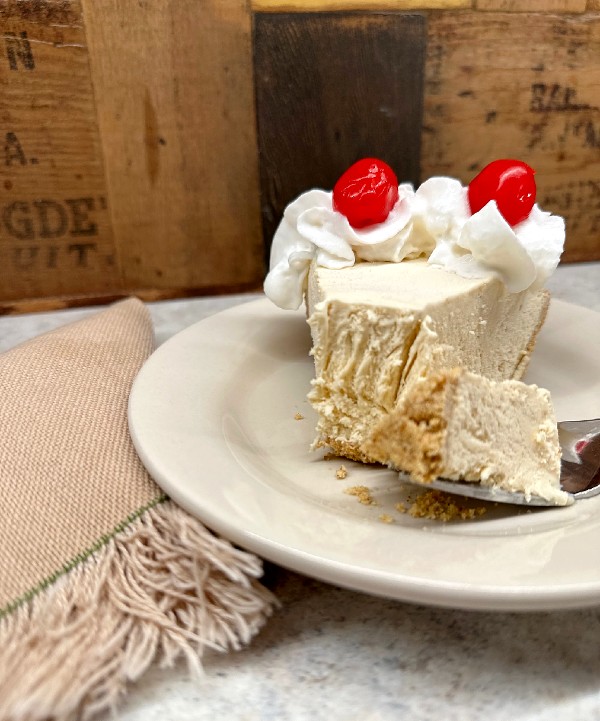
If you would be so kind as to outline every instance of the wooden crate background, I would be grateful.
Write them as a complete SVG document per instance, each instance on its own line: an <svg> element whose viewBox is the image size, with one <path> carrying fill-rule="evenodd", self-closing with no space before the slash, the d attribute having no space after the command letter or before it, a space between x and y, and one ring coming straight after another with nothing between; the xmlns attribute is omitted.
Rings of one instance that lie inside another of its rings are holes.
<svg viewBox="0 0 600 721"><path fill-rule="evenodd" d="M256 289L262 284L270 239L286 203L311 186L329 187L354 158L376 154L391 163L402 180L418 181L433 174L450 174L466 182L495 157L520 157L536 167L540 205L567 218L568 239L563 261L600 260L600 0L281 0L0 0L0 314L106 301L134 293L145 299Z"/></svg>

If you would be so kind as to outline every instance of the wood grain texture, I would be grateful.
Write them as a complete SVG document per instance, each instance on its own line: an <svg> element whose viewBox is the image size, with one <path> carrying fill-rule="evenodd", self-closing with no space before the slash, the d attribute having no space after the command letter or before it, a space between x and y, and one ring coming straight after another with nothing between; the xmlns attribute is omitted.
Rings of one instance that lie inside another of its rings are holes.
<svg viewBox="0 0 600 721"><path fill-rule="evenodd" d="M263 222L267 247L286 204L302 192L313 187L331 188L341 173L354 161L365 156L380 157L391 165L401 179L417 181L419 176L419 155L425 40L425 18L418 14L259 14L255 16L254 38L257 111L258 119Z"/></svg>
<svg viewBox="0 0 600 721"><path fill-rule="evenodd" d="M438 9L442 10L463 9L471 9L476 0L251 0L251 6L254 11L273 12L303 12L360 10L364 12L371 11L402 10L417 10Z"/></svg>
<svg viewBox="0 0 600 721"><path fill-rule="evenodd" d="M237 293L256 292L262 289L262 281L250 290L247 284L228 287L224 289L222 285L204 287L200 290L193 288L188 289L184 288L141 289L135 292L93 293L80 293L76 295L50 296L46 298L22 299L10 301L4 301L0 299L0 316L53 311L57 310L107 304L130 297L136 297L145 302L152 302L171 299L192 298L202 295L213 295L229 293Z"/></svg>
<svg viewBox="0 0 600 721"><path fill-rule="evenodd" d="M101 151L95 117L94 100L80 6L76 1L25 0L0 4L0 268L0 300L121 291L120 276L107 206L108 202Z"/></svg>
<svg viewBox="0 0 600 721"><path fill-rule="evenodd" d="M84 1L84 11L111 204L114 231L123 270L123 284L129 290L147 289L202 292L209 288L257 287L264 274L259 205L258 168L252 74L251 19L246 0L168 0L152 3L129 0Z"/></svg>
<svg viewBox="0 0 600 721"><path fill-rule="evenodd" d="M586 9L586 4L587 0L475 0L475 6L476 10L491 11L524 12L578 13L583 13Z"/></svg>
<svg viewBox="0 0 600 721"><path fill-rule="evenodd" d="M600 259L600 61L600 16L564 16L540 14L434 13L429 17L421 172L424 177L435 174L453 175L467 182L488 162L499 157L522 158L537 170L538 202L544 209L563 215L567 222L567 243L563 259L569 261Z"/></svg>

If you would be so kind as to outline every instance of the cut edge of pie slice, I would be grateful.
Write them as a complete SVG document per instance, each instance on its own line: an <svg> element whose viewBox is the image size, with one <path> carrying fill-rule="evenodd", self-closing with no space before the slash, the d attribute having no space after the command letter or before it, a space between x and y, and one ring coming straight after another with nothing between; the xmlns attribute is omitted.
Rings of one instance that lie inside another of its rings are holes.
<svg viewBox="0 0 600 721"><path fill-rule="evenodd" d="M397 408L403 396L412 385L444 369L460 367L494 381L521 378L526 370L537 334L544 321L549 303L548 291L534 289L510 294L503 283L495 278L469 279L429 265L424 258L400 263L359 263L345 269L327 269L313 264L310 269L306 299L308 319L312 334L315 375L308 398L319 416L313 448L328 447L337 455L364 462L378 461L364 446L375 426Z"/></svg>

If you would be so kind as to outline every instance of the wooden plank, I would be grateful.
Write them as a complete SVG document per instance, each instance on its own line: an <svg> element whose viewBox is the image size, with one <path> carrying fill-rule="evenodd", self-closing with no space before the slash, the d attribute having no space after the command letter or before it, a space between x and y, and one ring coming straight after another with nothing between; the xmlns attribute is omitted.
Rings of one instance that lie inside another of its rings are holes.
<svg viewBox="0 0 600 721"><path fill-rule="evenodd" d="M564 13L583 13L586 9L586 0L475 0L475 6L477 10L490 11L517 12L541 12Z"/></svg>
<svg viewBox="0 0 600 721"><path fill-rule="evenodd" d="M251 6L254 11L271 12L307 12L360 10L364 12L370 11L403 10L420 10L437 9L441 10L462 9L472 9L475 0L251 0Z"/></svg>
<svg viewBox="0 0 600 721"><path fill-rule="evenodd" d="M400 179L417 181L419 174L419 153L426 26L424 16L416 14L280 14L260 13L255 16L254 43L263 220L265 242L268 246L286 204L300 193L312 187L331 188L341 173L354 161L363 156L380 157L394 168Z"/></svg>
<svg viewBox="0 0 600 721"><path fill-rule="evenodd" d="M75 295L52 296L45 298L23 299L11 301L0 301L0 316L42 312L78 307L83 307L108 304L131 296L132 292L125 291L116 293L92 294L80 293ZM188 289L182 288L140 289L135 292L135 296L145 302L152 302L170 299L191 298L201 295L216 295L225 293L221 285L207 286L199 291L195 288ZM261 290L262 282L249 290L247 285L229 287L226 292L235 293L242 293Z"/></svg>
<svg viewBox="0 0 600 721"><path fill-rule="evenodd" d="M55 3L26 0L22 2L5 2L0 7L0 230L0 299L5 300L85 293L101 293L120 291L119 269L107 206L107 196L101 152L96 125L93 92L89 74L88 57L79 3L66 1Z"/></svg>
<svg viewBox="0 0 600 721"><path fill-rule="evenodd" d="M129 289L168 289L181 292L258 286L264 274L260 219L251 42L251 17L245 0L181 0L167 5L129 0L83 1L101 135L103 141L115 236L123 269L124 285Z"/></svg>
<svg viewBox="0 0 600 721"><path fill-rule="evenodd" d="M429 19L422 153L422 175L449 174L468 182L488 161L500 157L518 157L531 164L537 170L538 200L543 208L563 215L567 221L567 243L563 260L600 260L600 111L598 107L600 84L600 16L562 16L542 14L475 13L434 13Z"/></svg>

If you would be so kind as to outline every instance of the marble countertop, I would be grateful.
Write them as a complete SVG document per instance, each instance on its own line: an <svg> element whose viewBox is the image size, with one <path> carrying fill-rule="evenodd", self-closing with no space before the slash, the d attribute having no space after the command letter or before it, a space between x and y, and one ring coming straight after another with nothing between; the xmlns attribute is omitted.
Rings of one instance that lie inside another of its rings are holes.
<svg viewBox="0 0 600 721"><path fill-rule="evenodd" d="M600 607L578 611L523 613L497 613L429 608L371 596L338 588L266 563L264 583L276 593L282 605L247 649L226 655L206 654L205 675L199 682L189 679L184 665L168 670L154 668L130 690L117 717L122 721L147 721L237 719L246 721L291 720L391 721L396 719L461 721L470 719L536 721L600 718ZM158 302L150 305L159 343L180 330L220 310L260 297L251 294ZM600 311L600 263L561 266L548 284L553 296ZM89 308L0 318L0 352L63 323L94 313L96 308Z"/></svg>

